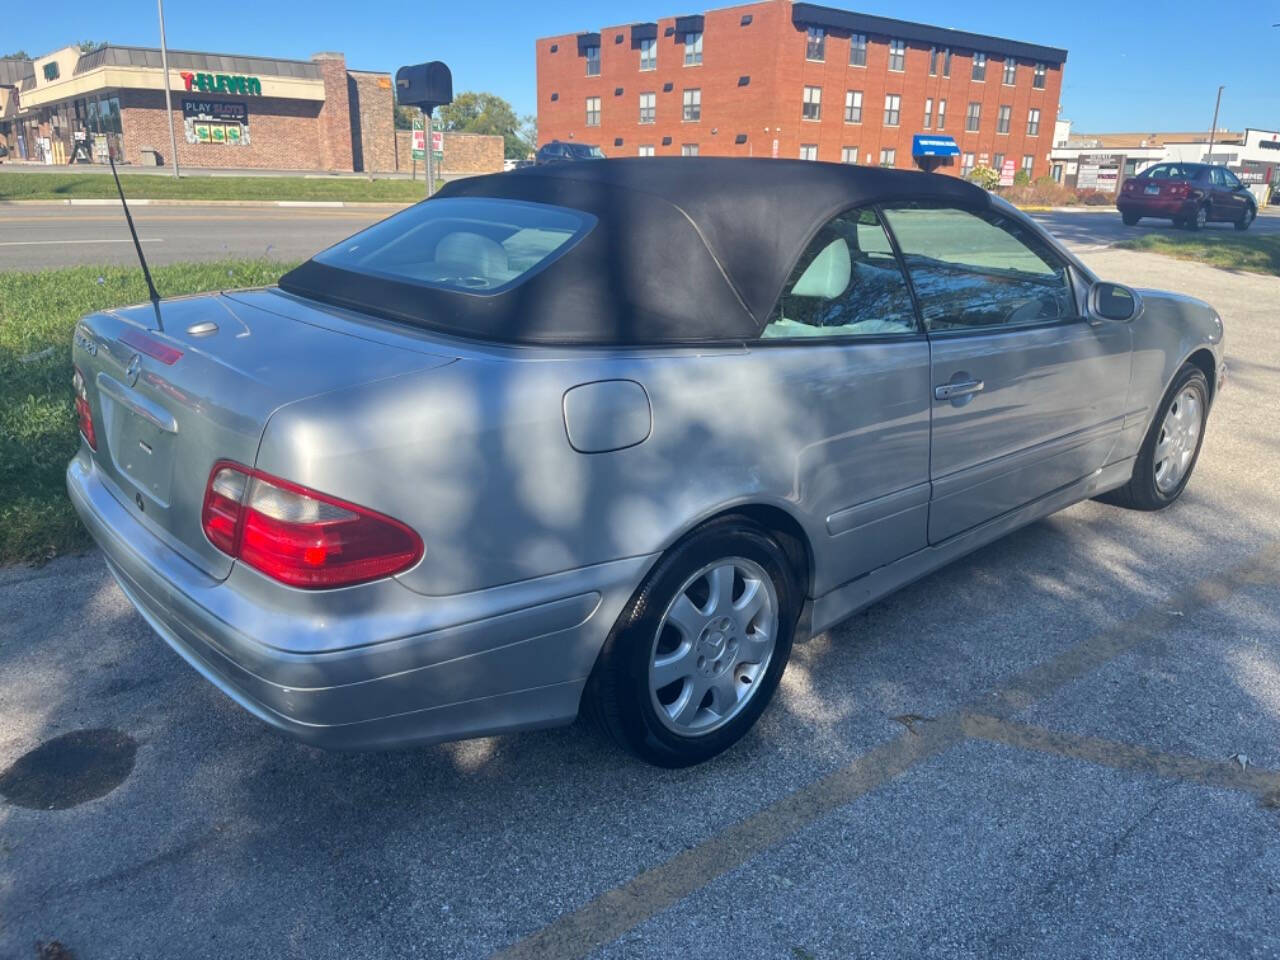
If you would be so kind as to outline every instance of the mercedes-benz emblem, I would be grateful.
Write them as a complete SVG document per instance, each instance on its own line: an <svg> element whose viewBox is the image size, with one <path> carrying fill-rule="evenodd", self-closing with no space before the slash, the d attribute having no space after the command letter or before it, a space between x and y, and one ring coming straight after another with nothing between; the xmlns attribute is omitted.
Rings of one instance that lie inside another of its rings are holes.
<svg viewBox="0 0 1280 960"><path fill-rule="evenodd" d="M136 383L138 379L140 370L140 355L134 354L130 360L126 369L125 374L127 380L128 386L133 387Z"/></svg>

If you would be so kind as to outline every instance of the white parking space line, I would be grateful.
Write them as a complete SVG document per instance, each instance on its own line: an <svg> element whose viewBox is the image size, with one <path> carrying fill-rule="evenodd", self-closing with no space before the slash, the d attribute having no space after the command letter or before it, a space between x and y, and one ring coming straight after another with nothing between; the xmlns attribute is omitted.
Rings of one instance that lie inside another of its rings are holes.
<svg viewBox="0 0 1280 960"><path fill-rule="evenodd" d="M48 245L87 244L132 243L132 239L128 238L121 239L83 239L61 240L17 241L0 242L1 247ZM164 242L163 238L143 238L138 242L145 243L155 243Z"/></svg>

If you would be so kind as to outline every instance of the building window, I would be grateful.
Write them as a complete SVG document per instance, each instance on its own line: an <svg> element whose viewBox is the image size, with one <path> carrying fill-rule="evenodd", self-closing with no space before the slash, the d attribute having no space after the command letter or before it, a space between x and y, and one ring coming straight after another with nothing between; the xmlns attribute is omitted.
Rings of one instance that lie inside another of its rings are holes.
<svg viewBox="0 0 1280 960"><path fill-rule="evenodd" d="M1046 65L1043 63L1036 63L1034 68L1033 85L1034 89L1044 89L1046 85Z"/></svg>
<svg viewBox="0 0 1280 960"><path fill-rule="evenodd" d="M817 161L817 144L804 144L800 146L799 155L799 159L804 160Z"/></svg>
<svg viewBox="0 0 1280 960"><path fill-rule="evenodd" d="M999 108L997 124L997 133L1004 134L1009 133L1011 118L1011 106L1002 104ZM976 126L972 129L977 129Z"/></svg>
<svg viewBox="0 0 1280 960"><path fill-rule="evenodd" d="M683 92L683 121L696 121L700 120L701 114L701 91L697 88L685 89Z"/></svg>
<svg viewBox="0 0 1280 960"><path fill-rule="evenodd" d="M590 46L584 48L586 60L586 76L596 76L600 74L601 63L600 58L600 46Z"/></svg>
<svg viewBox="0 0 1280 960"><path fill-rule="evenodd" d="M642 145L638 147L638 156L643 157L651 157L655 156L655 147L652 145Z"/></svg>
<svg viewBox="0 0 1280 960"><path fill-rule="evenodd" d="M699 145L695 143L687 143L681 145L681 156L688 157L695 157L699 155Z"/></svg>
<svg viewBox="0 0 1280 960"><path fill-rule="evenodd" d="M1040 119L1040 109L1031 109L1028 114L1027 133L1028 136L1037 136L1039 131Z"/></svg>
<svg viewBox="0 0 1280 960"><path fill-rule="evenodd" d="M900 121L900 103L901 99L900 95L894 94L887 94L885 98L884 121L884 126L898 126Z"/></svg>
<svg viewBox="0 0 1280 960"><path fill-rule="evenodd" d="M1016 85L1017 66L1016 61L1013 57L1006 57L1003 70L1003 83L1006 85Z"/></svg>
<svg viewBox="0 0 1280 960"><path fill-rule="evenodd" d="M590 97L586 99L586 126L599 126L601 114L601 97Z"/></svg>
<svg viewBox="0 0 1280 960"><path fill-rule="evenodd" d="M952 52L950 48L946 48L944 53L942 77L946 78L950 78L951 74Z"/></svg>
<svg viewBox="0 0 1280 960"><path fill-rule="evenodd" d="M933 98L927 98L925 102L923 121L923 129L929 129L932 123L933 105Z"/></svg>
<svg viewBox="0 0 1280 960"><path fill-rule="evenodd" d="M1004 153L995 153L993 156L993 160L992 169L998 172L1002 170L1004 165L1005 155Z"/></svg>
<svg viewBox="0 0 1280 960"><path fill-rule="evenodd" d="M985 82L987 59L986 53L974 52L972 62L972 81Z"/></svg>
<svg viewBox="0 0 1280 960"><path fill-rule="evenodd" d="M858 160L858 147L842 147L841 158L841 162L845 164L856 164Z"/></svg>
<svg viewBox="0 0 1280 960"><path fill-rule="evenodd" d="M889 42L889 70L899 72L905 70L905 54L906 44L904 40L892 39Z"/></svg>
<svg viewBox="0 0 1280 960"><path fill-rule="evenodd" d="M846 92L844 120L848 123L862 123L862 109L863 95L862 91L850 90Z"/></svg>
<svg viewBox="0 0 1280 960"><path fill-rule="evenodd" d="M802 117L806 120L819 120L821 115L821 88L814 86L804 86L803 97Z"/></svg>
<svg viewBox="0 0 1280 960"><path fill-rule="evenodd" d="M967 112L965 130L971 132L978 131L980 126L981 108L980 102L973 101L969 103Z"/></svg>
<svg viewBox="0 0 1280 960"><path fill-rule="evenodd" d="M895 166L896 160L896 150L892 148L882 148L880 155L880 166L885 167L891 167Z"/></svg>
<svg viewBox="0 0 1280 960"><path fill-rule="evenodd" d="M867 38L865 34L854 33L851 37L849 66L865 66L867 55Z"/></svg>
<svg viewBox="0 0 1280 960"><path fill-rule="evenodd" d="M968 177L974 168L974 153L964 153L962 157L961 172L961 177Z"/></svg>
<svg viewBox="0 0 1280 960"><path fill-rule="evenodd" d="M945 129L947 100L943 99L938 100L937 117L937 129L940 131Z"/></svg>
<svg viewBox="0 0 1280 960"><path fill-rule="evenodd" d="M825 30L821 27L809 26L807 32L806 60L821 62L825 60Z"/></svg>
<svg viewBox="0 0 1280 960"><path fill-rule="evenodd" d="M1022 158L1022 171L1026 173L1029 180L1031 178L1034 164L1034 155L1024 155Z"/></svg>
<svg viewBox="0 0 1280 960"><path fill-rule="evenodd" d="M930 51L929 70L929 76L937 76L938 58L939 51L937 47L933 46Z"/></svg>
<svg viewBox="0 0 1280 960"><path fill-rule="evenodd" d="M703 35L700 31L685 34L684 39L685 52L684 61L684 66L698 65L702 64L703 48Z"/></svg>
<svg viewBox="0 0 1280 960"><path fill-rule="evenodd" d="M651 124L655 122L656 108L656 95L651 92L647 93L641 93L639 96L639 123L644 124Z"/></svg>
<svg viewBox="0 0 1280 960"><path fill-rule="evenodd" d="M640 40L640 63L639 70L646 71L656 69L657 63L657 42L656 38Z"/></svg>

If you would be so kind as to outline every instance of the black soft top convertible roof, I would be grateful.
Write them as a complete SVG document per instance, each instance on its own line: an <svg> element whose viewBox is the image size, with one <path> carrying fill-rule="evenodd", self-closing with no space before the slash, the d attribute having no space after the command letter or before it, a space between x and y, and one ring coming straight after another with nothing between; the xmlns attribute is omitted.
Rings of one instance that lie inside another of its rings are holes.
<svg viewBox="0 0 1280 960"><path fill-rule="evenodd" d="M956 177L796 160L681 157L614 159L536 167L451 182L436 197L488 197L551 204L591 213L599 220L592 230L554 262L508 290L490 294L458 291L354 273L311 260L281 278L280 288L298 295L391 317L460 336L519 343L644 344L743 340L758 337L791 269L814 234L839 211L867 203L909 200L942 201L974 209L986 209L991 201L983 190Z"/></svg>

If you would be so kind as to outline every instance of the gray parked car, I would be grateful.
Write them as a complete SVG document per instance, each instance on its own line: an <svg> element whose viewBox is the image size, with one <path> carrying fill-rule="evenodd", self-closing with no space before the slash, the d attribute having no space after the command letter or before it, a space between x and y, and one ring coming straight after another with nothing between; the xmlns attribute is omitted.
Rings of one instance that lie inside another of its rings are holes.
<svg viewBox="0 0 1280 960"><path fill-rule="evenodd" d="M816 632L999 536L1088 497L1154 510L1176 501L1194 468L1210 406L1224 378L1221 318L1201 301L1102 282L1023 214L958 178L803 162L708 159L621 159L551 166L465 180L321 253L270 288L164 301L161 332L149 305L94 314L77 324L73 351L83 444L67 470L70 495L124 590L159 634L212 683L269 724L315 745L371 749L569 723L585 708L641 758L673 767L706 759L740 739L771 700L798 632Z"/></svg>

